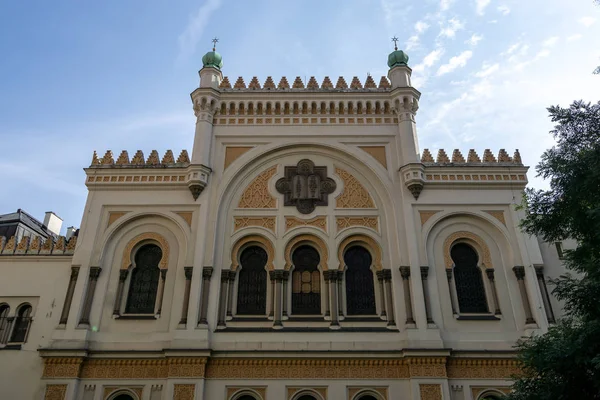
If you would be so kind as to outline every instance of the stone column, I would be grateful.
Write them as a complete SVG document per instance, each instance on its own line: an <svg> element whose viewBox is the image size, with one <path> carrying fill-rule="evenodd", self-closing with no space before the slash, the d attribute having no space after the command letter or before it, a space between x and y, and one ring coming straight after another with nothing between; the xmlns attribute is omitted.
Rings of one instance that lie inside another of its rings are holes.
<svg viewBox="0 0 600 400"><path fill-rule="evenodd" d="M63 306L59 324L63 325L67 323L68 317L69 312L71 307L73 295L77 280L80 267L71 267L71 273L69 283L65 299Z"/></svg>
<svg viewBox="0 0 600 400"><path fill-rule="evenodd" d="M543 273L543 265L534 265L535 270L538 283L542 297L542 299L546 313L548 322L551 323L556 323L555 318L551 304L550 298L545 279Z"/></svg>
<svg viewBox="0 0 600 400"><path fill-rule="evenodd" d="M290 274L288 270L284 270L283 273L283 287L282 300L283 306L282 304L283 311L282 316L283 314L283 320L287 320L289 318L288 313L288 283Z"/></svg>
<svg viewBox="0 0 600 400"><path fill-rule="evenodd" d="M426 317L427 323L434 323L431 314L429 294L429 290L427 280L429 267L427 266L420 267L421 275L422 288L423 292Z"/></svg>
<svg viewBox="0 0 600 400"><path fill-rule="evenodd" d="M101 267L90 267L89 275L88 280L88 285L85 297L82 313L80 319L79 324L89 324L89 319L97 280L101 271Z"/></svg>
<svg viewBox="0 0 600 400"><path fill-rule="evenodd" d="M458 313L458 307L456 303L457 299L455 291L456 290L453 283L452 282L453 272L452 268L447 268L446 271L447 278L450 297L450 301L453 315L457 315Z"/></svg>
<svg viewBox="0 0 600 400"><path fill-rule="evenodd" d="M383 269L383 274L386 296L388 324L386 325L389 327L395 327L395 315L393 305L392 291L391 287L392 271L389 269Z"/></svg>
<svg viewBox="0 0 600 400"><path fill-rule="evenodd" d="M501 311L499 306L499 302L495 283L494 270L493 268L487 268L485 271L489 281L491 290L493 303L494 313L496 315L500 315Z"/></svg>
<svg viewBox="0 0 600 400"><path fill-rule="evenodd" d="M193 267L184 267L184 272L186 280L185 281L184 296L182 308L182 314L181 319L179 323L184 325L187 324L187 317L189 305L189 301L191 284L192 275L193 271Z"/></svg>
<svg viewBox="0 0 600 400"><path fill-rule="evenodd" d="M202 291L200 309L200 315L198 324L208 325L207 319L207 315L209 295L210 280L213 272L213 268L209 266L204 266L202 272L202 276L203 280L202 287Z"/></svg>
<svg viewBox="0 0 600 400"><path fill-rule="evenodd" d="M344 320L345 318L343 304L344 299L342 295L343 291L344 273L344 271L337 271L337 290L336 297L337 295L338 312L338 316L339 320Z"/></svg>
<svg viewBox="0 0 600 400"><path fill-rule="evenodd" d="M401 266L400 270L403 282L403 286L404 298L407 319L406 320L406 324L414 324L415 322L413 315L412 300L410 289L410 281L409 283L410 275L410 266Z"/></svg>
<svg viewBox="0 0 600 400"><path fill-rule="evenodd" d="M121 307L123 299L122 300L123 295L124 285L128 275L129 271L128 269L120 269L119 272L119 282L117 288L116 296L115 301L113 312L113 316L119 316L121 311Z"/></svg>
<svg viewBox="0 0 600 400"><path fill-rule="evenodd" d="M376 272L379 288L379 292L380 302L381 308L380 317L383 321L387 319L386 312L386 305L384 288L383 281L383 271L381 270Z"/></svg>
<svg viewBox="0 0 600 400"><path fill-rule="evenodd" d="M533 324L536 322L533 318L529 301L526 289L524 280L525 276L525 271L524 266L516 266L512 269L517 279L525 313L526 319L525 324Z"/></svg>
<svg viewBox="0 0 600 400"><path fill-rule="evenodd" d="M328 279L330 283L330 290L331 312L331 318L330 329L340 329L339 318L339 313L340 311L338 298L339 296L338 290L339 288L338 281L341 276L338 271L334 270L330 271L324 271L324 273L328 275Z"/></svg>
<svg viewBox="0 0 600 400"><path fill-rule="evenodd" d="M229 284L228 282L229 287L228 291L227 308L226 320L231 320L233 317L232 313L233 303L233 298L234 286L236 275L236 271L230 271L229 274Z"/></svg>
<svg viewBox="0 0 600 400"><path fill-rule="evenodd" d="M227 303L228 294L229 270L221 270L221 284L219 302L219 306L217 327L221 327L223 328L226 326L225 322Z"/></svg>
<svg viewBox="0 0 600 400"><path fill-rule="evenodd" d="M275 294L273 326L274 329L283 329L282 318L282 290L284 270L274 270L274 271L270 271L271 275L271 279L275 281Z"/></svg>
<svg viewBox="0 0 600 400"><path fill-rule="evenodd" d="M331 300L330 289L331 285L330 280L331 275L330 271L323 271L323 275L325 283L325 292L324 290L325 298L325 319L327 320L331 320L330 305L330 298Z"/></svg>
<svg viewBox="0 0 600 400"><path fill-rule="evenodd" d="M274 319L274 314L275 294L275 281L271 273L274 271L269 271L269 276L271 287L271 294L269 306L269 312L268 319Z"/></svg>
<svg viewBox="0 0 600 400"><path fill-rule="evenodd" d="M164 295L165 285L166 279L167 269L161 269L160 272L160 278L158 290L158 295L157 304L158 306L156 314L159 315L161 314Z"/></svg>

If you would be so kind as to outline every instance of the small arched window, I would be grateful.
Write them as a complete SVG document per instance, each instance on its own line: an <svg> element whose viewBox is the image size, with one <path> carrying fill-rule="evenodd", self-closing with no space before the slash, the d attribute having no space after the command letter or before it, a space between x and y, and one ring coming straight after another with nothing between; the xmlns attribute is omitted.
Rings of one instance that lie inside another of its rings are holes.
<svg viewBox="0 0 600 400"><path fill-rule="evenodd" d="M240 256L240 268L238 279L237 314L242 315L262 315L266 314L266 301L267 273L265 269L268 258L266 251L260 247L255 246L244 249Z"/></svg>
<svg viewBox="0 0 600 400"><path fill-rule="evenodd" d="M159 263L162 257L162 251L160 247L154 244L146 244L139 248L134 257L134 267L132 271L125 312L132 314L155 314L155 306L160 275Z"/></svg>
<svg viewBox="0 0 600 400"><path fill-rule="evenodd" d="M134 400L134 399L131 395L127 394L120 394L118 395L111 400Z"/></svg>
<svg viewBox="0 0 600 400"><path fill-rule="evenodd" d="M459 308L461 313L488 313L488 308L482 274L481 270L478 266L478 255L472 247L464 243L458 243L451 248L451 257L454 263L454 275Z"/></svg>
<svg viewBox="0 0 600 400"><path fill-rule="evenodd" d="M292 256L292 260L294 267L292 275L292 313L310 315L321 314L321 309L320 286L321 288L320 273L318 267L320 260L319 253L311 246L304 245L296 249Z"/></svg>
<svg viewBox="0 0 600 400"><path fill-rule="evenodd" d="M17 343L23 343L26 341L31 321L32 308L29 304L25 304L20 306L17 312L11 337L10 342Z"/></svg>
<svg viewBox="0 0 600 400"><path fill-rule="evenodd" d="M373 273L370 268L372 263L372 259L370 253L364 247L358 246L348 248L344 255L344 262L347 268L345 275L347 310L347 315L371 315L376 314L376 308Z"/></svg>
<svg viewBox="0 0 600 400"><path fill-rule="evenodd" d="M8 319L8 315L10 311L10 307L6 304L2 304L1 306L0 304L0 344L5 344L7 340L8 330L9 324Z"/></svg>

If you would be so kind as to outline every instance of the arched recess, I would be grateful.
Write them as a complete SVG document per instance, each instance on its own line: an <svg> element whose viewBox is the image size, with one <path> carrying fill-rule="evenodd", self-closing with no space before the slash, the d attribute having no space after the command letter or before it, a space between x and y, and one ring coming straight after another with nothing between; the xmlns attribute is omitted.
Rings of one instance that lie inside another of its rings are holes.
<svg viewBox="0 0 600 400"><path fill-rule="evenodd" d="M272 242L268 239L260 235L252 234L241 238L236 242L232 249L231 256L231 270L236 271L239 267L239 258L242 250L247 247L254 245L261 247L267 252L267 270L274 270L274 261L275 251Z"/></svg>
<svg viewBox="0 0 600 400"><path fill-rule="evenodd" d="M308 245L314 248L319 253L320 259L320 265L323 271L328 270L328 250L324 241L317 236L310 234L301 234L289 240L285 248L285 270L289 271L292 266L292 255L295 249L302 245Z"/></svg>
<svg viewBox="0 0 600 400"><path fill-rule="evenodd" d="M338 258L339 264L338 269L343 272L344 268L344 254L346 250L355 245L359 245L365 247L369 252L371 254L373 267L378 271L382 269L382 254L380 244L369 236L362 234L355 234L347 237L342 241L338 247Z"/></svg>
<svg viewBox="0 0 600 400"><path fill-rule="evenodd" d="M264 400L262 396L254 390L248 389L242 389L233 393L229 398L229 400Z"/></svg>
<svg viewBox="0 0 600 400"><path fill-rule="evenodd" d="M118 389L110 393L104 398L107 400L140 400L140 396L138 394L131 390L127 389Z"/></svg>
<svg viewBox="0 0 600 400"><path fill-rule="evenodd" d="M385 397L380 393L375 390L370 389L366 389L364 390L360 390L355 393L351 399L352 400L385 400Z"/></svg>
<svg viewBox="0 0 600 400"><path fill-rule="evenodd" d="M292 396L290 400L325 400L324 396L315 390L311 389L307 389L305 390L301 390L297 392Z"/></svg>
<svg viewBox="0 0 600 400"><path fill-rule="evenodd" d="M131 258L134 253L133 250L136 246L140 245L144 242L150 242L154 241L157 242L162 251L162 257L159 263L159 268L163 270L168 268L169 252L169 245L166 239L160 234L152 232L148 232L139 235L130 240L125 247L120 269L125 270L129 268L133 261Z"/></svg>
<svg viewBox="0 0 600 400"><path fill-rule="evenodd" d="M496 390L486 390L480 394L476 399L477 400L500 400L504 398L506 394Z"/></svg>
<svg viewBox="0 0 600 400"><path fill-rule="evenodd" d="M486 243L477 235L471 232L465 231L458 231L448 236L444 242L443 248L444 260L446 268L452 268L453 262L451 255L451 247L458 243L467 243L474 247L479 254L482 267L487 268L493 268L490 251Z"/></svg>

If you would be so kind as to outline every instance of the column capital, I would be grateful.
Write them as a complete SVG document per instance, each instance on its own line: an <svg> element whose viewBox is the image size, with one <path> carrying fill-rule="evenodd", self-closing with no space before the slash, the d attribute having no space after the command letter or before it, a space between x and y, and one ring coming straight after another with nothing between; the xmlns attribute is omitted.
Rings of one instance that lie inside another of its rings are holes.
<svg viewBox="0 0 600 400"><path fill-rule="evenodd" d="M237 271L231 270L229 270L229 281L231 282L235 281L236 275L237 275Z"/></svg>
<svg viewBox="0 0 600 400"><path fill-rule="evenodd" d="M164 280L166 279L166 275L168 270L166 268L164 269L160 269L160 274L162 279Z"/></svg>
<svg viewBox="0 0 600 400"><path fill-rule="evenodd" d="M283 273L283 279L284 281L288 281L289 280L290 272L289 270L284 270Z"/></svg>
<svg viewBox="0 0 600 400"><path fill-rule="evenodd" d="M213 270L214 270L212 266L204 266L202 270L202 275L203 279L208 280L212 277Z"/></svg>
<svg viewBox="0 0 600 400"><path fill-rule="evenodd" d="M120 282L124 282L126 279L128 275L129 271L128 269L121 269L119 272L119 280Z"/></svg>
<svg viewBox="0 0 600 400"><path fill-rule="evenodd" d="M391 281L392 277L392 271L389 269L384 269L382 270L383 274L383 279L386 281Z"/></svg>
<svg viewBox="0 0 600 400"><path fill-rule="evenodd" d="M188 267L184 267L184 272L186 279L187 280L191 280L193 272L193 267L189 266Z"/></svg>
<svg viewBox="0 0 600 400"><path fill-rule="evenodd" d="M524 266L514 266L513 269L513 271L518 281L519 280L523 280L525 277L525 270Z"/></svg>
<svg viewBox="0 0 600 400"><path fill-rule="evenodd" d="M451 281L452 280L452 276L453 272L452 268L447 268L446 270L446 274L448 281Z"/></svg>
<svg viewBox="0 0 600 400"><path fill-rule="evenodd" d="M336 270L327 270L322 272L325 280L326 281L336 282L337 280L338 275Z"/></svg>
<svg viewBox="0 0 600 400"><path fill-rule="evenodd" d="M90 280L97 280L102 269L101 267L97 266L92 266L94 267L90 267L89 276Z"/></svg>
<svg viewBox="0 0 600 400"><path fill-rule="evenodd" d="M420 268L421 278L424 280L426 280L428 276L429 266L421 266Z"/></svg>
<svg viewBox="0 0 600 400"><path fill-rule="evenodd" d="M80 267L78 266L74 266L72 267L71 268L71 273L70 280L72 281L76 281L78 277Z"/></svg>
<svg viewBox="0 0 600 400"><path fill-rule="evenodd" d="M229 280L229 275L230 271L228 270L221 270L221 282L223 283L227 283Z"/></svg>
<svg viewBox="0 0 600 400"><path fill-rule="evenodd" d="M376 270L376 275L379 282L383 282L383 272L382 270L378 270L377 272Z"/></svg>
<svg viewBox="0 0 600 400"><path fill-rule="evenodd" d="M543 278L544 266L543 264L535 264L533 265L536 273L536 276L539 278Z"/></svg>
<svg viewBox="0 0 600 400"><path fill-rule="evenodd" d="M284 270L270 270L269 273L271 279L277 282L278 280L279 282L283 281L284 277Z"/></svg>
<svg viewBox="0 0 600 400"><path fill-rule="evenodd" d="M402 266L400 267L399 268L400 272L403 279L404 280L408 280L410 276L410 267L408 266Z"/></svg>
<svg viewBox="0 0 600 400"><path fill-rule="evenodd" d="M484 270L487 276L490 281L494 281L494 268L488 268Z"/></svg>

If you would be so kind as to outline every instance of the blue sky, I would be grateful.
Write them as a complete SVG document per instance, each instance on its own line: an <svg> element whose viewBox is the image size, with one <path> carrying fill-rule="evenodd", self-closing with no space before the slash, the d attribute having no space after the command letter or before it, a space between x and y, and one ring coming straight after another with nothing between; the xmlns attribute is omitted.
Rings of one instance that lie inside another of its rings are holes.
<svg viewBox="0 0 600 400"><path fill-rule="evenodd" d="M567 106L573 99L600 100L600 76L590 74L600 62L600 8L590 0L347 0L343 1L217 0L189 1L114 0L96 1L0 1L0 214L22 208L42 220L44 211L54 211L65 220L63 227L80 224L87 192L82 168L89 166L93 149L102 154L106 149L150 152L193 148L194 119L189 94L198 84L197 71L214 35L220 38L218 49L224 59L223 73L233 79L242 75L247 83L255 74L262 83L270 74L277 82L281 76L324 77L359 76L363 82L368 72L377 77L387 73L386 57L392 49L391 36L400 37L399 47L409 53L415 86L422 92L417 124L421 148L469 151L473 147L481 154L485 148L520 150L525 163L535 167L543 150L553 145L546 107L555 104ZM533 186L544 187L531 169L529 176Z"/></svg>

